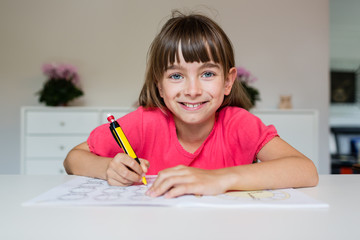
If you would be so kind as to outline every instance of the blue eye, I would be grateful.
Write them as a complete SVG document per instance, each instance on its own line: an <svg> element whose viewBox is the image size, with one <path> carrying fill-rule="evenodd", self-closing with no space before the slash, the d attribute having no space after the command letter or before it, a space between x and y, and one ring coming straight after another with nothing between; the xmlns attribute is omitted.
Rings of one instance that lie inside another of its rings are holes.
<svg viewBox="0 0 360 240"><path fill-rule="evenodd" d="M171 77L169 78L176 80L182 79L183 77L179 74L173 74L169 76Z"/></svg>
<svg viewBox="0 0 360 240"><path fill-rule="evenodd" d="M202 77L209 78L209 77L213 77L215 74L211 72L206 72L202 74Z"/></svg>

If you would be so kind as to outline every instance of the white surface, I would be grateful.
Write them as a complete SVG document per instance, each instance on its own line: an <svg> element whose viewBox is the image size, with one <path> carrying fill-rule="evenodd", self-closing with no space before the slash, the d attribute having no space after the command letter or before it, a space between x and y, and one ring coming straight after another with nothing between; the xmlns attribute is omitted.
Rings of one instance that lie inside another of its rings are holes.
<svg viewBox="0 0 360 240"><path fill-rule="evenodd" d="M319 187L298 189L311 197L328 203L330 207L326 209L230 209L208 208L176 208L154 207L117 207L21 207L22 203L72 178L71 176L40 176L18 175L0 175L0 187L1 191L0 206L0 239L53 239L86 239L91 240L105 239L109 240L116 239L224 239L274 239L278 240L285 239L301 240L306 239L323 239L327 240L350 239L358 239L358 231L360 207L360 175L321 175Z"/></svg>
<svg viewBox="0 0 360 240"><path fill-rule="evenodd" d="M229 208L324 208L328 207L328 204L316 200L297 190L291 188L274 190L250 191L232 191L227 193L214 196L200 196L188 195L170 199L166 199L163 197L153 198L146 195L145 193L155 180L157 176L155 175L146 176L148 185L139 184L127 187L111 186L104 180L80 176L53 188L30 200L24 203L23 206L157 206L180 207L206 207Z"/></svg>

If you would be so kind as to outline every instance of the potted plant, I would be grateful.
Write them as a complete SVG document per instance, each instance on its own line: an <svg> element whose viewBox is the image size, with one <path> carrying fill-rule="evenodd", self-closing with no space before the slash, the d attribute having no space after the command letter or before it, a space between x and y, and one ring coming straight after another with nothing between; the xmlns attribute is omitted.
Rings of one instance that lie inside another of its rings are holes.
<svg viewBox="0 0 360 240"><path fill-rule="evenodd" d="M65 106L71 101L83 95L83 91L79 88L79 76L75 67L71 65L65 64L44 64L42 68L43 72L47 78L47 80L44 84L42 89L38 92L39 98L39 102L44 102L48 106Z"/></svg>

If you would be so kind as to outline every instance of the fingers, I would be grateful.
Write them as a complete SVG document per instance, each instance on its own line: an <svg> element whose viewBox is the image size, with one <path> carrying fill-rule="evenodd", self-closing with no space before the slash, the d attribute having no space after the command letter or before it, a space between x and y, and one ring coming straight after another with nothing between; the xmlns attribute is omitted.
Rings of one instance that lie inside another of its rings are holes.
<svg viewBox="0 0 360 240"><path fill-rule="evenodd" d="M181 171L182 166L175 166L177 167L167 169L159 172L157 177L151 188L151 189L159 191L163 192L162 193L181 180L180 179L175 177L184 175L186 174Z"/></svg>
<svg viewBox="0 0 360 240"><path fill-rule="evenodd" d="M145 159L144 163L144 167L139 165L136 161L127 155L122 153L118 153L112 160L109 164L107 171L107 180L110 185L123 186L127 186L132 184L135 182L141 182L141 177L144 173L143 169L147 170Z"/></svg>
<svg viewBox="0 0 360 240"><path fill-rule="evenodd" d="M195 178L193 174L191 174L191 168L182 166L178 166L176 167L164 170L159 173L157 178L153 184L149 189L146 194L152 197L157 197L163 195L169 198L175 197L186 194L193 194L196 189L192 186Z"/></svg>
<svg viewBox="0 0 360 240"><path fill-rule="evenodd" d="M200 194L195 194L199 191L196 184L187 183L185 184L177 185L177 186L172 188L164 194L164 197L167 198L173 198L181 196L187 194L191 194L202 195Z"/></svg>
<svg viewBox="0 0 360 240"><path fill-rule="evenodd" d="M133 184L133 181L131 181L123 177L116 172L112 169L108 169L107 174L108 175L107 182L110 184L108 185L117 186L129 186Z"/></svg>
<svg viewBox="0 0 360 240"><path fill-rule="evenodd" d="M147 173L148 169L150 166L150 165L149 161L148 161L144 159L139 159L140 161L140 165L142 169L143 173Z"/></svg>
<svg viewBox="0 0 360 240"><path fill-rule="evenodd" d="M148 196L155 197L162 196L162 195L166 198L170 198L177 197L183 195L189 194L202 195L214 195L224 193L228 189L227 182L227 172L221 169L215 170L206 170L197 168L182 166L179 166L161 171L160 171L157 178L153 184L146 193Z"/></svg>

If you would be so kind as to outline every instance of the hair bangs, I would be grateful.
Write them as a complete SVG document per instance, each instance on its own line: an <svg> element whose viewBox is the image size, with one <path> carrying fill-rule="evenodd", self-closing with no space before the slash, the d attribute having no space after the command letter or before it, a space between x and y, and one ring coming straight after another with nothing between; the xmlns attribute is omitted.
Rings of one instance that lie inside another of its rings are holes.
<svg viewBox="0 0 360 240"><path fill-rule="evenodd" d="M209 29L204 29L204 26L193 24L186 27L186 22L183 26L179 26L175 29L171 29L173 30L171 39L166 42L162 61L165 65L165 70L176 62L180 62L180 50L185 62L206 62L213 61L216 63L222 63L217 46L219 45L213 35L207 33L212 31Z"/></svg>

